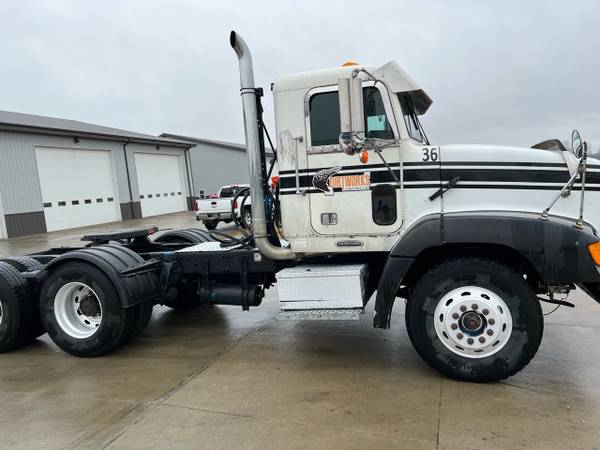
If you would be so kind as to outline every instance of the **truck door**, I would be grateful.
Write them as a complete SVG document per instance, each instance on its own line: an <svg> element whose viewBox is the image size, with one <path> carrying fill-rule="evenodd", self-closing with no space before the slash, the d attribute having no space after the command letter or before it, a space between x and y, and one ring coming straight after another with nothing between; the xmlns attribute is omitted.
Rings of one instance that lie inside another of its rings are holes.
<svg viewBox="0 0 600 450"><path fill-rule="evenodd" d="M317 234L349 236L389 234L399 229L403 220L401 188L374 150L368 151L368 162L363 164L358 155L350 156L342 152L338 144L340 129L339 108L337 87L315 88L308 92L306 101L307 109L307 175L305 181L308 189L311 225ZM392 107L387 97L378 87L364 83L363 93L367 136L384 140L398 138L391 125ZM400 180L400 149L396 144L382 148L381 153Z"/></svg>

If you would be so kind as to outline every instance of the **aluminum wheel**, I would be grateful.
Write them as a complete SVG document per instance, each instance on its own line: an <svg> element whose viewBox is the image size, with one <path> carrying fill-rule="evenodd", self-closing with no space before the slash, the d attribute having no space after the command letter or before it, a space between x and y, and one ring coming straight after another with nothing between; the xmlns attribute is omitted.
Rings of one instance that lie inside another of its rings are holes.
<svg viewBox="0 0 600 450"><path fill-rule="evenodd" d="M502 349L508 341L512 332L512 316L505 302L495 293L487 289L475 286L466 286L452 290L443 297L436 307L434 315L435 330L438 337L445 346L454 353L469 358L483 358L494 354Z"/></svg>
<svg viewBox="0 0 600 450"><path fill-rule="evenodd" d="M2 324L4 315L3 310L2 302L0 300L0 325Z"/></svg>
<svg viewBox="0 0 600 450"><path fill-rule="evenodd" d="M63 331L72 337L79 339L85 339L94 335L98 330L102 321L102 306L96 293L86 284L79 282L69 282L61 287L56 294L54 300L54 314L57 322Z"/></svg>

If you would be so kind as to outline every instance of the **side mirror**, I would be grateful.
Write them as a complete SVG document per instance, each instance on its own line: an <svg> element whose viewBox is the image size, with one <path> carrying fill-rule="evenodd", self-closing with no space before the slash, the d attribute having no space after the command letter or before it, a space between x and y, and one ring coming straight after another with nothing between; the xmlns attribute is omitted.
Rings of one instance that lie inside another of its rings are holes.
<svg viewBox="0 0 600 450"><path fill-rule="evenodd" d="M571 142L571 147L572 151L577 158L580 158L582 154L583 146L583 142L580 135L579 131L576 129L572 131Z"/></svg>
<svg viewBox="0 0 600 450"><path fill-rule="evenodd" d="M339 143L341 148L346 154L351 155L358 153L364 146L363 142L365 133L362 82L360 78L356 77L344 78L338 80L338 89L341 131L339 139Z"/></svg>

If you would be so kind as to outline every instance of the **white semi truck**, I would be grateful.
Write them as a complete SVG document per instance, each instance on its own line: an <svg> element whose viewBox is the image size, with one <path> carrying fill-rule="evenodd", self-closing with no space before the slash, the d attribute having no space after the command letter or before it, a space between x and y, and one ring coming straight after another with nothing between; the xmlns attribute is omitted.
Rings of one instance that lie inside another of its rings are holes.
<svg viewBox="0 0 600 450"><path fill-rule="evenodd" d="M377 67L352 64L333 69L283 76L273 84L279 178L269 185L270 172L265 160L265 137L271 141L262 121L262 89L255 87L249 47L234 31L229 39L239 59L246 142L248 147L253 234L241 239L227 238L220 233L195 230L170 231L152 239L153 230L134 230L84 237L87 247L53 249L0 262L0 349L6 351L46 331L61 349L78 356L99 356L133 339L145 326L156 303L184 309L203 303L239 305L246 309L260 305L264 290L277 283L282 314L307 319L354 318L370 300L374 302L374 328L390 328L392 308L399 298L406 302L405 321L414 348L432 367L454 379L482 382L507 378L522 369L533 358L541 342L544 324L540 301L572 307L565 297L578 286L600 302L600 209L591 206L599 203L600 162L587 157L587 146L575 132L571 152L556 141L548 141L530 148L471 145L436 145L429 143L418 118L430 108L431 98L394 61Z"/></svg>

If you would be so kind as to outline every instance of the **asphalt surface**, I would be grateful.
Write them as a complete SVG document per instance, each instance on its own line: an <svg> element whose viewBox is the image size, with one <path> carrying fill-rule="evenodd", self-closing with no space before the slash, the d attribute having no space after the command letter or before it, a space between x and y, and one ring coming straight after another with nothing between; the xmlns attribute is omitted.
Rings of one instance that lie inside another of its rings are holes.
<svg viewBox="0 0 600 450"><path fill-rule="evenodd" d="M525 370L503 382L487 384L459 383L444 378L424 364L412 348L405 330L403 303L395 306L391 331L371 328L372 306L357 321L341 322L278 321L277 289L270 289L262 306L246 313L235 307L217 307L181 313L157 306L149 326L139 339L103 358L81 359L64 354L45 336L30 345L0 356L0 448L211 448L400 448L415 449L494 448L587 449L600 447L600 305L578 291L570 295L576 309L561 308L546 319L544 340L535 359ZM32 252L52 246L77 245L78 237L91 231L140 226L195 227L191 212L79 230L0 241L0 256Z"/></svg>

